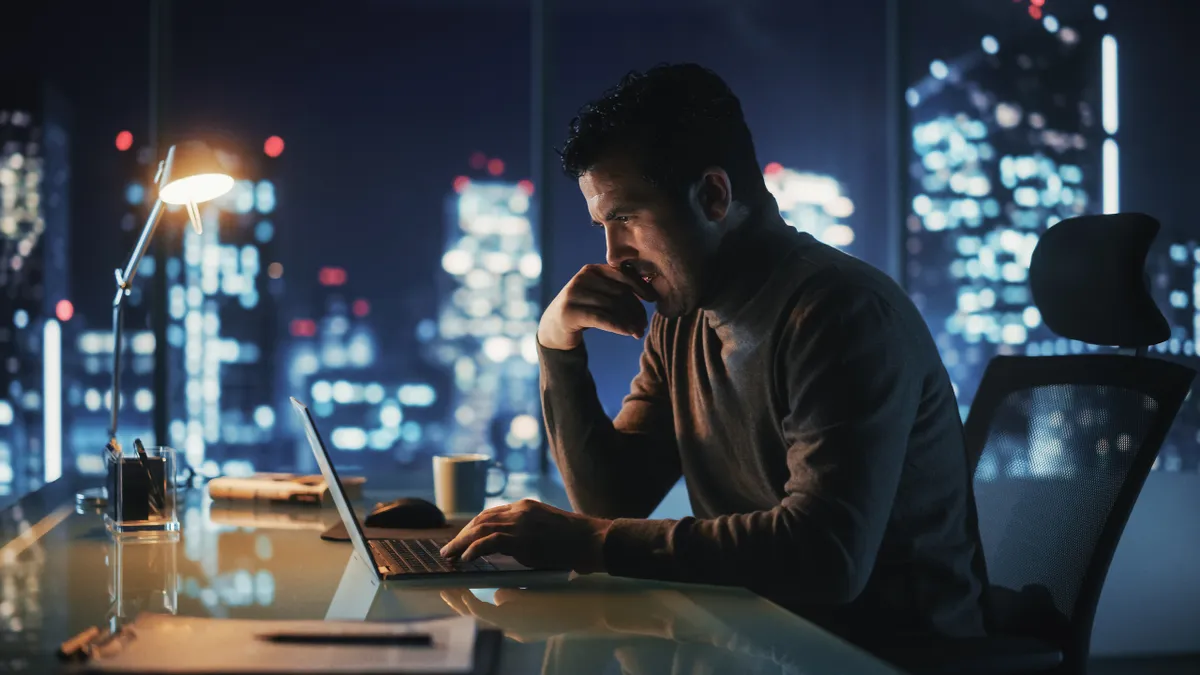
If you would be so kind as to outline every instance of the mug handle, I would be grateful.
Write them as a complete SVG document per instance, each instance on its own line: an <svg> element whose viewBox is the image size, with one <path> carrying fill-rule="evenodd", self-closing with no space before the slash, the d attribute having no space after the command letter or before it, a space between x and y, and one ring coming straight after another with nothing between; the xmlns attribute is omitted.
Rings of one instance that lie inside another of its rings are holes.
<svg viewBox="0 0 1200 675"><path fill-rule="evenodd" d="M502 495L506 488L508 481L508 471L498 462L492 462L488 469L489 471L494 470L499 471L502 477L502 480L499 488L494 491L487 491L485 487L485 495L488 497L496 497Z"/></svg>

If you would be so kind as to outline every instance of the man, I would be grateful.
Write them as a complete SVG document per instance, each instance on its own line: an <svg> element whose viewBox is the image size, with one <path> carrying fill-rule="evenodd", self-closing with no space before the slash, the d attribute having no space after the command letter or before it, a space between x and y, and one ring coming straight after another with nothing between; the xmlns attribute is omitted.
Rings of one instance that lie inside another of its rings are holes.
<svg viewBox="0 0 1200 675"><path fill-rule="evenodd" d="M644 578L745 586L863 645L910 637L966 637L984 634L981 601L984 576L964 440L952 386L927 327L904 291L881 272L786 225L765 185L739 101L719 77L697 65L671 65L627 76L620 85L580 111L561 152L565 171L577 179L593 221L606 233L607 264L585 266L546 309L538 329L543 405L549 441L576 514L528 501L484 511L445 548L445 555L468 558L500 551L529 564ZM646 340L639 371L615 421L605 416L589 373L582 333L591 327ZM682 474L696 515L679 521L646 519ZM649 327L639 298L657 305Z"/></svg>

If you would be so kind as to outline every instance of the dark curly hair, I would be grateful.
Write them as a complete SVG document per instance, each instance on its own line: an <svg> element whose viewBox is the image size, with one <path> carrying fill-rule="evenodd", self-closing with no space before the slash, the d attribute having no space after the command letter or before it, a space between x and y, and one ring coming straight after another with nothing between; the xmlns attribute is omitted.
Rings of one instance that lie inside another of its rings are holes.
<svg viewBox="0 0 1200 675"><path fill-rule="evenodd" d="M744 120L741 104L725 82L710 69L690 64L661 64L643 72L631 72L598 99L583 106L569 125L568 137L559 152L564 172L576 179L612 152L628 152L641 169L642 176L650 183L665 190L678 199L686 199L686 189L710 166L719 166L730 176L735 200L755 208L768 196L749 128Z"/></svg>

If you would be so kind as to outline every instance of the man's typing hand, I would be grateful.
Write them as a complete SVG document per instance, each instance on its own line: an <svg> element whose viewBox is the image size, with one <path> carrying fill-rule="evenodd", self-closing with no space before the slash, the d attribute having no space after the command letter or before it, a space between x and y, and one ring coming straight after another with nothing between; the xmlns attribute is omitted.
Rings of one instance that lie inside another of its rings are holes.
<svg viewBox="0 0 1200 675"><path fill-rule="evenodd" d="M526 500L485 510L473 519L441 552L446 558L468 560L491 554L509 555L528 567L543 569L568 569L583 573L604 572L603 541L611 522L561 510L533 500Z"/></svg>

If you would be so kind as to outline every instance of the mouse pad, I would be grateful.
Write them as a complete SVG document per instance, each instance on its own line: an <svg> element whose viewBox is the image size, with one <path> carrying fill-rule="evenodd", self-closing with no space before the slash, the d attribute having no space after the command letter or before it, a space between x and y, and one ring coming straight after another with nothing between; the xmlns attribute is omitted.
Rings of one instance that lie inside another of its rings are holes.
<svg viewBox="0 0 1200 675"><path fill-rule="evenodd" d="M446 527L421 529L369 527L363 526L365 538L372 539L452 538L471 520L467 518L456 518L450 520ZM344 524L339 521L320 535L322 539L330 541L349 541L349 537Z"/></svg>

